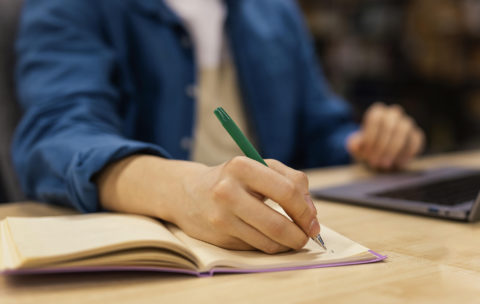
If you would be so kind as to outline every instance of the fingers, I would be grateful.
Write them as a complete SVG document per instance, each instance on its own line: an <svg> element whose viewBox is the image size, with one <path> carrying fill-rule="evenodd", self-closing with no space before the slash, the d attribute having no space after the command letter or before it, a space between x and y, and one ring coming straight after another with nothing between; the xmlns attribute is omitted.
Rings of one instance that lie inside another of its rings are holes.
<svg viewBox="0 0 480 304"><path fill-rule="evenodd" d="M267 236L237 217L233 217L227 222L222 219L220 222L218 220L213 220L215 225L215 229L222 232L222 236L217 235L213 236L211 242L225 248L237 250L252 250L257 249L270 254L288 251L292 249L291 247L285 246L268 238Z"/></svg>
<svg viewBox="0 0 480 304"><path fill-rule="evenodd" d="M278 203L299 227L309 236L314 236L319 233L320 228L316 217L316 213L307 201L305 195L308 191L308 180L304 174L295 173L295 178L291 179L257 162L245 157L236 157L225 164L224 169L226 171L237 179L250 191L259 193L263 196L267 197ZM276 168L282 168L277 164ZM286 170L284 168L278 170Z"/></svg>
<svg viewBox="0 0 480 304"><path fill-rule="evenodd" d="M415 128L412 135L409 137L408 144L402 152L396 159L396 166L400 168L404 167L414 156L418 154L423 150L425 143L425 136L422 130Z"/></svg>
<svg viewBox="0 0 480 304"><path fill-rule="evenodd" d="M271 169L286 177L294 182L305 194L309 194L309 185L308 178L304 172L293 169L285 165L279 161L272 159L267 159L265 161Z"/></svg>
<svg viewBox="0 0 480 304"><path fill-rule="evenodd" d="M398 144L403 147L404 142L394 135L399 135L399 126L401 126L403 122L403 111L397 106L385 111L379 126L376 126L379 130L377 138L370 148L369 154L371 159L373 159L373 165L377 167L389 167L390 165L392 148Z"/></svg>
<svg viewBox="0 0 480 304"><path fill-rule="evenodd" d="M379 156L380 161L379 165L385 168L389 168L394 165L398 165L398 160L401 155L405 153L408 149L409 142L413 135L414 130L414 126L413 122L409 117L400 121L392 133L390 144L386 146Z"/></svg>
<svg viewBox="0 0 480 304"><path fill-rule="evenodd" d="M304 172L293 169L276 160L272 159L267 159L266 162L271 169L277 172L291 180L300 187L300 191L303 191L305 200L307 202L308 206L312 212L316 215L317 211L313 203L309 190L309 184L307 175Z"/></svg>
<svg viewBox="0 0 480 304"><path fill-rule="evenodd" d="M381 103L374 103L367 111L363 124L363 148L360 157L367 158L375 147L377 140L380 135L386 109L385 105Z"/></svg>
<svg viewBox="0 0 480 304"><path fill-rule="evenodd" d="M410 117L406 115L401 107L397 105L387 106L376 103L366 113L363 126L363 130L353 134L347 141L347 147L349 151L355 158L365 161L372 167L378 169L384 169L401 168L416 155L422 150L424 142L424 136L422 131L417 127L415 123Z"/></svg>
<svg viewBox="0 0 480 304"><path fill-rule="evenodd" d="M235 237L253 247L268 253L280 252L288 250L289 248L298 249L302 248L308 239L305 233L294 223L240 187L234 182L227 180L218 184L212 189L213 199L218 206L207 215L210 227L209 231L216 231L221 232L221 235ZM233 239L223 237L216 241L221 243L221 247L234 248L239 247L243 248L239 242Z"/></svg>
<svg viewBox="0 0 480 304"><path fill-rule="evenodd" d="M308 239L305 233L295 224L285 217L262 202L256 199L244 191L238 198L238 203L232 207L235 214L244 222L254 228L242 230L241 238L253 246L261 250L269 253L283 251L287 248L299 249L304 246Z"/></svg>
<svg viewBox="0 0 480 304"><path fill-rule="evenodd" d="M237 237L250 246L266 253L272 254L277 253L284 252L288 251L292 249L298 249L302 248L304 244L300 247L295 247L295 248L283 245L270 239L264 234L260 232L251 226L245 223L239 219L238 222L237 229L233 232Z"/></svg>

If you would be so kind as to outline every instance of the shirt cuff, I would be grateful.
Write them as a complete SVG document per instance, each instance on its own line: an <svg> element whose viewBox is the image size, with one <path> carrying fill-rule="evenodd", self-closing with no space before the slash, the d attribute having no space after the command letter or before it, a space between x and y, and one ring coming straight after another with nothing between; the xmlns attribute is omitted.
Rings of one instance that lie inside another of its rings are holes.
<svg viewBox="0 0 480 304"><path fill-rule="evenodd" d="M104 145L100 145L77 153L73 157L67 172L67 185L68 197L72 205L78 210L85 213L97 212L101 210L97 185L93 182L93 177L110 163L116 161L134 154L146 154L158 156L166 158L172 158L162 147L151 144L123 139L119 139L113 143L110 141Z"/></svg>

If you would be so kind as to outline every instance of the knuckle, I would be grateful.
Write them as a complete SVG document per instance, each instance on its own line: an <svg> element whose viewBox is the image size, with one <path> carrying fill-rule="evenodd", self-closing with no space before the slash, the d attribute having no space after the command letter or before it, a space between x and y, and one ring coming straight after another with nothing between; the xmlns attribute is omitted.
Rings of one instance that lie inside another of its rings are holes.
<svg viewBox="0 0 480 304"><path fill-rule="evenodd" d="M309 219L314 215L311 210L308 206L309 205L304 204L303 206L302 204L301 210L299 207L298 214L300 219Z"/></svg>
<svg viewBox="0 0 480 304"><path fill-rule="evenodd" d="M370 116L369 119L370 126L375 128L379 128L389 122L385 119L386 117L385 112L381 111L378 111ZM381 131L381 129L377 130L380 131Z"/></svg>
<svg viewBox="0 0 480 304"><path fill-rule="evenodd" d="M374 103L373 103L370 109L373 111L377 110L381 110L385 108L385 104L382 102L378 102L378 101Z"/></svg>
<svg viewBox="0 0 480 304"><path fill-rule="evenodd" d="M400 131L404 133L408 133L414 130L414 128L413 123L411 119L406 119L401 123L400 127Z"/></svg>
<svg viewBox="0 0 480 304"><path fill-rule="evenodd" d="M292 200L295 196L297 191L295 184L291 181L287 180L284 185L282 189L281 199L284 201L288 201Z"/></svg>
<svg viewBox="0 0 480 304"><path fill-rule="evenodd" d="M397 104L396 104L389 106L389 111L394 114L397 115L401 115L405 112L404 111L403 107Z"/></svg>
<svg viewBox="0 0 480 304"><path fill-rule="evenodd" d="M371 108L367 113L367 120L374 120L378 118L383 112L384 111L384 107L379 105L374 104Z"/></svg>
<svg viewBox="0 0 480 304"><path fill-rule="evenodd" d="M228 227L228 221L225 215L220 212L212 212L207 218L208 221L211 226L217 229L226 230Z"/></svg>
<svg viewBox="0 0 480 304"><path fill-rule="evenodd" d="M283 164L279 161L275 159L265 159L265 163L266 162L270 165L275 167L280 166Z"/></svg>
<svg viewBox="0 0 480 304"><path fill-rule="evenodd" d="M382 122L382 124L383 128L379 130L380 134L384 134L390 132L391 132L398 126L398 122L395 115L391 115L393 116L386 116Z"/></svg>
<svg viewBox="0 0 480 304"><path fill-rule="evenodd" d="M214 201L219 202L230 201L232 197L233 190L233 186L231 182L229 180L223 179L214 184L211 193L212 193L212 197Z"/></svg>
<svg viewBox="0 0 480 304"><path fill-rule="evenodd" d="M230 172L238 172L238 171L243 169L248 163L248 159L244 156L236 156L226 162L224 167L225 169L226 170Z"/></svg>
<svg viewBox="0 0 480 304"><path fill-rule="evenodd" d="M306 174L304 172L300 171L295 171L293 174L293 178L295 182L299 184L303 184L308 183L308 178Z"/></svg>

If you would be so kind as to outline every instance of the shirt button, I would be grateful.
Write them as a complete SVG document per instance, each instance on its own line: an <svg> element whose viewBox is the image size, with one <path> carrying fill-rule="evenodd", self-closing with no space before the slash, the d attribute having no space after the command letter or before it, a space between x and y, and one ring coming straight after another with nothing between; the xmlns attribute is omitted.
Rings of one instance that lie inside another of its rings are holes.
<svg viewBox="0 0 480 304"><path fill-rule="evenodd" d="M183 137L180 142L180 145L183 150L190 150L192 146L192 139L189 137Z"/></svg>
<svg viewBox="0 0 480 304"><path fill-rule="evenodd" d="M185 92L187 96L191 98L195 98L197 94L197 87L194 85L190 85L186 87Z"/></svg>

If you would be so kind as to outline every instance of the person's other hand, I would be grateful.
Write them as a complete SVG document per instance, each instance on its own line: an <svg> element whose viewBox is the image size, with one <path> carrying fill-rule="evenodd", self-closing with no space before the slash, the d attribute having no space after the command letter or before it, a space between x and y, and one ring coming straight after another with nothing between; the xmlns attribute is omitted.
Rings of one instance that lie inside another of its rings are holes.
<svg viewBox="0 0 480 304"><path fill-rule="evenodd" d="M423 131L419 128L411 117L409 117L399 105L393 105L389 106L382 103L376 103L369 108L364 116L361 130L354 133L347 139L347 148L349 152L356 160L365 162L374 169L386 170L399 169L403 168L409 161L421 152L424 146L425 137Z"/></svg>

